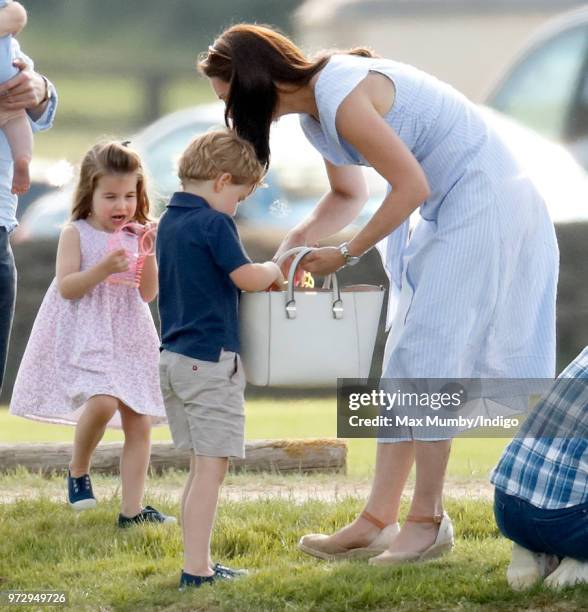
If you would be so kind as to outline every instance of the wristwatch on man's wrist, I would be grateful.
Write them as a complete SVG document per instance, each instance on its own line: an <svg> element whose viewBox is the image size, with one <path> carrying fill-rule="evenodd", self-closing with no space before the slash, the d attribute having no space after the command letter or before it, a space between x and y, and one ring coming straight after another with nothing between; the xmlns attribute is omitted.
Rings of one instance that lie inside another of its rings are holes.
<svg viewBox="0 0 588 612"><path fill-rule="evenodd" d="M51 86L48 80L45 76L41 74L41 78L43 79L45 88L43 97L38 104L42 104L48 101L51 97L52 93Z"/></svg>
<svg viewBox="0 0 588 612"><path fill-rule="evenodd" d="M338 246L338 249L343 256L345 260L345 266L352 266L356 264L360 261L360 256L352 256L349 251L349 246L347 242L343 242L342 244Z"/></svg>

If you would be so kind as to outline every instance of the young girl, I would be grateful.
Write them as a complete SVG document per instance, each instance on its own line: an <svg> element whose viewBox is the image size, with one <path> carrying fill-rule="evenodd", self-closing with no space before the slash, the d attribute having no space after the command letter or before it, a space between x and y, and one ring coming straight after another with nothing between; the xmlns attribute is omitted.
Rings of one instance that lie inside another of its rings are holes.
<svg viewBox="0 0 588 612"><path fill-rule="evenodd" d="M121 458L122 507L118 522L121 527L140 522L174 522L175 518L165 516L149 506L142 508L142 500L150 454L150 423L165 421L158 373L159 341L147 303L155 298L157 291L157 271L154 256L146 257L139 288L106 282L110 275L127 270L130 265L123 249L109 251L108 243L112 233L131 221L147 226L149 209L144 173L139 155L123 143L108 142L95 145L83 159L70 222L62 231L57 252L56 275L39 310L15 383L10 409L13 414L33 419L57 423L76 423L73 454L68 473L68 496L70 505L77 511L96 506L89 475L91 457L107 426L121 426L126 436Z"/></svg>

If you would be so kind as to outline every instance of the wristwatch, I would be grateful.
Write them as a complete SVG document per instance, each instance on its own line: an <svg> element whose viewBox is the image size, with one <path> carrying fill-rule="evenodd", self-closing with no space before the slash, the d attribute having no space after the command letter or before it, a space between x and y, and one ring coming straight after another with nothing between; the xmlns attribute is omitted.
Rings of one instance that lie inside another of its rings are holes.
<svg viewBox="0 0 588 612"><path fill-rule="evenodd" d="M338 246L338 249L343 256L345 260L345 266L352 266L357 264L360 260L360 256L352 256L349 251L349 247L347 242L343 242L342 244Z"/></svg>
<svg viewBox="0 0 588 612"><path fill-rule="evenodd" d="M40 75L44 82L45 88L45 90L43 98L38 104L42 104L46 102L51 98L53 93L51 84L50 84L49 80L42 74Z"/></svg>

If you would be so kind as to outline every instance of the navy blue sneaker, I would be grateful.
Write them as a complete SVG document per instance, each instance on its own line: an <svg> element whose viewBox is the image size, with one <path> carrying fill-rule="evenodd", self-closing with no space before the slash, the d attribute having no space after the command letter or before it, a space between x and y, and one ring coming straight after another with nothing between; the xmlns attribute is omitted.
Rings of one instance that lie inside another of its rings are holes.
<svg viewBox="0 0 588 612"><path fill-rule="evenodd" d="M209 576L199 576L190 574L183 571L182 572L179 585L179 591L184 591L187 587L194 588L199 588L205 584L213 584L216 578L216 574Z"/></svg>
<svg viewBox="0 0 588 612"><path fill-rule="evenodd" d="M214 574L210 576L198 576L189 574L183 571L182 572L180 580L179 590L182 591L189 587L198 588L205 584L212 584L218 581L233 580L238 578L247 574L247 570L234 570L217 563L213 568Z"/></svg>
<svg viewBox="0 0 588 612"><path fill-rule="evenodd" d="M94 508L96 505L96 499L93 494L90 476L86 474L80 477L72 477L70 471L68 470L67 482L68 486L68 500L69 504L74 510L79 511Z"/></svg>
<svg viewBox="0 0 588 612"><path fill-rule="evenodd" d="M122 514L119 514L118 519L118 527L123 528L129 527L133 525L145 523L152 523L169 524L176 523L177 519L174 517L165 515L150 506L146 506L141 512L133 517L127 517Z"/></svg>
<svg viewBox="0 0 588 612"><path fill-rule="evenodd" d="M223 574L231 578L237 578L249 575L249 571L245 569L234 569L224 566L219 563L216 563L213 569L216 574Z"/></svg>

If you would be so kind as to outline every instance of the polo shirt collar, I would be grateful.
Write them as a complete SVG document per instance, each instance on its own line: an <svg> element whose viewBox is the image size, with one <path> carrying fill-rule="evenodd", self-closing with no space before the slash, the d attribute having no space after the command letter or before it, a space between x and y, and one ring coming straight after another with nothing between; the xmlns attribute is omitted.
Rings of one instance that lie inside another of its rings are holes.
<svg viewBox="0 0 588 612"><path fill-rule="evenodd" d="M205 199L197 195L185 192L175 192L172 196L167 206L169 207L192 208L190 209L199 208L210 208L210 206Z"/></svg>

